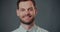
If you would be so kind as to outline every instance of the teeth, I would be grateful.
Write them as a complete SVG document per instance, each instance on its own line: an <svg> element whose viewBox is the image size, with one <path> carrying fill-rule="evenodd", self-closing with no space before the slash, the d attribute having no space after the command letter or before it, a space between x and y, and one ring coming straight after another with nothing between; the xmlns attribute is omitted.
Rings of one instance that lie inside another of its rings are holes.
<svg viewBox="0 0 60 32"><path fill-rule="evenodd" d="M24 16L27 17L31 17L29 16Z"/></svg>
<svg viewBox="0 0 60 32"><path fill-rule="evenodd" d="M30 16L23 16L23 18L26 17L32 17Z"/></svg>
<svg viewBox="0 0 60 32"><path fill-rule="evenodd" d="M30 16L25 16L28 17Z"/></svg>

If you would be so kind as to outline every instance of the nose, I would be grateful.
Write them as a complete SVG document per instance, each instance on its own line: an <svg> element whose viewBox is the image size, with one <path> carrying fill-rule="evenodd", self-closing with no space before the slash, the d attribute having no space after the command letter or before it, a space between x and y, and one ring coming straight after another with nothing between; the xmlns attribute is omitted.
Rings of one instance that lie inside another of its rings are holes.
<svg viewBox="0 0 60 32"><path fill-rule="evenodd" d="M27 9L25 12L25 14L29 14L30 13Z"/></svg>

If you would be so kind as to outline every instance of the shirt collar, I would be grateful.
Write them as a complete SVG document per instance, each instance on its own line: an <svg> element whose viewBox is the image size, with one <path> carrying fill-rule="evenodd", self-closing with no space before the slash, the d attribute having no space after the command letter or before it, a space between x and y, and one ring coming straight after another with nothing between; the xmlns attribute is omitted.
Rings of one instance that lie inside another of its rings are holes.
<svg viewBox="0 0 60 32"><path fill-rule="evenodd" d="M22 27L22 25L20 25L20 31L23 31L21 32L26 31L35 31L36 29L36 25L34 25L31 29L27 30Z"/></svg>

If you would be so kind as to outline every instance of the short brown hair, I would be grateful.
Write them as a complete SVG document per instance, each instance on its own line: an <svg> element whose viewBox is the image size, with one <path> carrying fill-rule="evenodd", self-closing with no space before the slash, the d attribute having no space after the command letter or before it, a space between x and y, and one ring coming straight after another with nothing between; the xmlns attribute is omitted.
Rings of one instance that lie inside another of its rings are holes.
<svg viewBox="0 0 60 32"><path fill-rule="evenodd" d="M17 9L19 9L19 3L25 1L32 1L32 2L36 9L35 1L33 0L18 0L17 3Z"/></svg>

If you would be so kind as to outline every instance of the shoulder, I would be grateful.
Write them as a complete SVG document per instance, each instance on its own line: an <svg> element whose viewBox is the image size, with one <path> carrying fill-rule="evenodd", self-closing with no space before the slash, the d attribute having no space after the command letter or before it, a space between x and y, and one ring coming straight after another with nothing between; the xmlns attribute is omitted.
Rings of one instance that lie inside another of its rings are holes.
<svg viewBox="0 0 60 32"><path fill-rule="evenodd" d="M18 28L12 31L13 32L19 32L21 30L19 26Z"/></svg>
<svg viewBox="0 0 60 32"><path fill-rule="evenodd" d="M10 31L13 32L18 32L18 29L14 29L16 30Z"/></svg>
<svg viewBox="0 0 60 32"><path fill-rule="evenodd" d="M48 31L42 28L37 26L37 31L40 32L48 32Z"/></svg>

